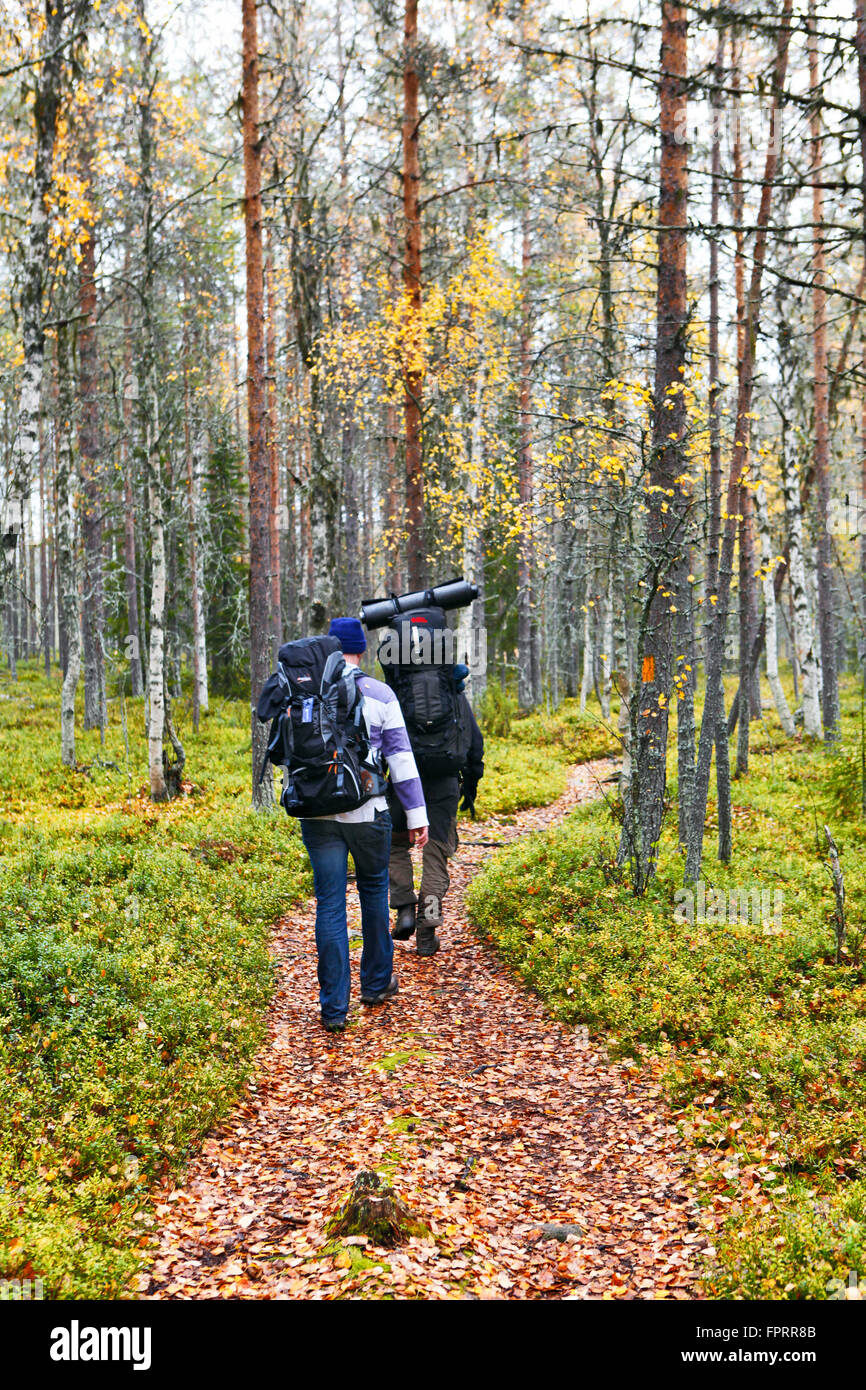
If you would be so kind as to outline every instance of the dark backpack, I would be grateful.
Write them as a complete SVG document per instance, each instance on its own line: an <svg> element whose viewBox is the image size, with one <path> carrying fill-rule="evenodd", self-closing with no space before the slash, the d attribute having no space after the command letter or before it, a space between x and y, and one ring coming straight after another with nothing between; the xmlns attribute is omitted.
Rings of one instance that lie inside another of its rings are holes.
<svg viewBox="0 0 866 1390"><path fill-rule="evenodd" d="M377 652L386 682L395 692L403 713L413 753L421 773L433 777L455 775L465 767L471 734L454 678L453 634L448 628L443 610L433 607L395 615L385 633Z"/></svg>
<svg viewBox="0 0 866 1390"><path fill-rule="evenodd" d="M357 669L346 665L336 637L314 637L285 644L279 649L277 670L264 684L256 707L259 720L271 723L268 746L259 777L261 782L268 762L284 769L284 783L280 801L288 815L300 817L324 816L351 810L385 789L377 753L371 747L364 712L364 700L356 685Z"/></svg>

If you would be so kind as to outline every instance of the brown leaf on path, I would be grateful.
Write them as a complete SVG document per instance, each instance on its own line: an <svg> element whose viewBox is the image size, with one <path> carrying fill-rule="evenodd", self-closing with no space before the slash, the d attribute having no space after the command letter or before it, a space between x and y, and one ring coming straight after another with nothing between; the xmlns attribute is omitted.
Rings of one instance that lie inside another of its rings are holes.
<svg viewBox="0 0 866 1390"><path fill-rule="evenodd" d="M327 1036L319 1026L312 904L295 908L274 928L273 953L279 967L266 1044L248 1092L191 1163L184 1187L162 1197L147 1298L484 1298L491 1299L699 1297L695 1232L713 1237L713 1216L701 1217L685 1178L687 1157L654 1077L608 1060L602 1046L549 1019L541 1003L518 984L464 920L463 893L490 849L463 843L454 859L440 954L419 960L411 942L395 948L401 992L380 1010L352 1009L346 1033ZM402 1198L432 1231L391 1251L329 1235L327 1225L360 1169L382 1169ZM568 791L554 804L486 823L476 839L507 841L546 828L595 792L611 765L604 761L573 769ZM354 888L349 897L350 933L360 928ZM537 1239L554 1226L566 1239Z"/></svg>

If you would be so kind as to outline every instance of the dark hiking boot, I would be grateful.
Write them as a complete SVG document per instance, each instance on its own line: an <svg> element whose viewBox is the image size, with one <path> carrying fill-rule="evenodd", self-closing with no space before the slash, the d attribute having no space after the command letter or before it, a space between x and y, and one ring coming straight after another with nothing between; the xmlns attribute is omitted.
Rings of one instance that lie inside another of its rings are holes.
<svg viewBox="0 0 866 1390"><path fill-rule="evenodd" d="M396 920L391 932L392 939L401 941L409 939L416 932L416 904L410 904L400 907L397 912Z"/></svg>
<svg viewBox="0 0 866 1390"><path fill-rule="evenodd" d="M417 929L417 955L427 957L435 955L440 950L440 942L433 926L425 926L419 925Z"/></svg>
<svg viewBox="0 0 866 1390"><path fill-rule="evenodd" d="M375 993L362 991L360 995L360 1000L362 1004L370 1006L383 1004L398 992L398 980L396 974L392 974L389 985L383 990Z"/></svg>
<svg viewBox="0 0 866 1390"><path fill-rule="evenodd" d="M345 1016L329 1019L325 1019L322 1015L321 1020L323 1028L330 1033L340 1033L345 1031L347 1020Z"/></svg>

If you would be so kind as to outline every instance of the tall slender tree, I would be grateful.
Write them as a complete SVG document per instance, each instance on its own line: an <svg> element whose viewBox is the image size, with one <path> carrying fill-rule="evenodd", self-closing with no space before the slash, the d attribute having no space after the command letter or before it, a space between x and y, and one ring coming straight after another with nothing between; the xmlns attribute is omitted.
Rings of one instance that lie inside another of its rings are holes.
<svg viewBox="0 0 866 1390"><path fill-rule="evenodd" d="M672 681L672 595L684 520L681 478L684 469L686 332L688 314L686 269L688 199L687 84L687 10L678 0L661 0L660 119L661 150L659 174L657 312L652 450L646 500L648 563L644 579L645 595L639 656L641 660L640 684L632 710L632 776L620 854L631 859L636 890L643 892L654 872L664 812L667 739Z"/></svg>
<svg viewBox="0 0 866 1390"><path fill-rule="evenodd" d="M829 385L827 351L826 261L824 242L824 185L822 118L820 100L823 89L817 43L815 2L810 0L808 18L809 83L812 100L810 115L813 256L812 261L813 300L814 428L814 464L816 480L817 520L818 600L822 679L822 708L825 741L832 745L839 737L839 702L835 622L832 575L832 551L829 527L830 485Z"/></svg>
<svg viewBox="0 0 866 1390"><path fill-rule="evenodd" d="M405 445L407 560L408 581L411 588L420 588L424 581L424 493L422 439L422 421L424 376L422 330L422 229L420 196L418 22L418 0L405 0L403 68L402 179L403 188L404 232L403 280L408 319L403 370Z"/></svg>
<svg viewBox="0 0 866 1390"><path fill-rule="evenodd" d="M107 717L103 640L105 631L104 593L104 518L105 496L100 435L100 376L97 334L97 310L95 208L90 207L86 216L79 269L78 373L80 470L82 486L82 533L84 557L84 602L82 610L84 673L84 729L98 728L104 734ZM81 171L88 198L93 199L93 169L91 115L85 108L81 118Z"/></svg>
<svg viewBox="0 0 866 1390"><path fill-rule="evenodd" d="M242 0L244 207L246 259L247 386L247 441L249 476L249 540L250 562L249 597L252 767L252 802L255 809L267 809L273 805L273 785L270 776L258 777L267 741L267 732L255 715L255 701L270 669L271 632L269 592L270 558L269 508L271 492L271 473L267 446L266 357L264 322L263 214L262 205L262 141L259 117L259 63L256 0Z"/></svg>

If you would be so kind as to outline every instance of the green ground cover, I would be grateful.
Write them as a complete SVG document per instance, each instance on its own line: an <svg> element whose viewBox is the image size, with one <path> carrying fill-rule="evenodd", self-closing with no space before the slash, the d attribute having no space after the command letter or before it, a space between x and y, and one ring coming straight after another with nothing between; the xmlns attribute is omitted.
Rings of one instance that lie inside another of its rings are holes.
<svg viewBox="0 0 866 1390"><path fill-rule="evenodd" d="M618 741L601 718L597 702L593 698L582 715L577 700L566 700L552 715L541 711L518 718L514 701L497 698L487 704L488 720L485 753L485 777L481 785L478 803L478 814L511 813L536 806L549 804L565 791L569 767L575 764L618 753Z"/></svg>
<svg viewBox="0 0 866 1390"><path fill-rule="evenodd" d="M264 1010L273 984L267 945L267 926L307 889L306 857L284 817L258 817L248 809L247 770L249 735L241 705L217 703L197 735L184 728L191 782L188 794L166 807L151 806L147 794L142 702L126 702L128 756L116 701L103 747L96 732L78 736L79 769L61 767L57 731L60 686L23 667L18 681L0 684L0 805L0 1272L41 1275L51 1296L115 1297L129 1289L148 1215L148 1187L168 1171L175 1171L237 1094L263 1033Z"/></svg>
<svg viewBox="0 0 866 1390"><path fill-rule="evenodd" d="M698 1146L701 1199L726 1215L708 1280L708 1293L716 1297L817 1298L837 1295L852 1271L866 1277L866 976L852 939L866 924L866 825L860 812L860 699L853 686L844 692L844 740L839 754L785 739L774 713L753 727L750 774L734 784L734 861L728 868L718 864L711 804L703 873L705 887L725 890L729 918L731 890L762 888L784 894L780 917L750 913L749 922L690 924L674 896L682 883L683 862L676 838L676 784L662 842L658 877L645 897L637 901L614 860L619 831L615 808L602 801L578 811L560 827L501 852L469 888L470 918L558 1017L597 1030L615 1055L649 1059L659 1068L686 1137ZM831 891L822 828L827 821L842 849L852 935L839 965L835 962Z"/></svg>

